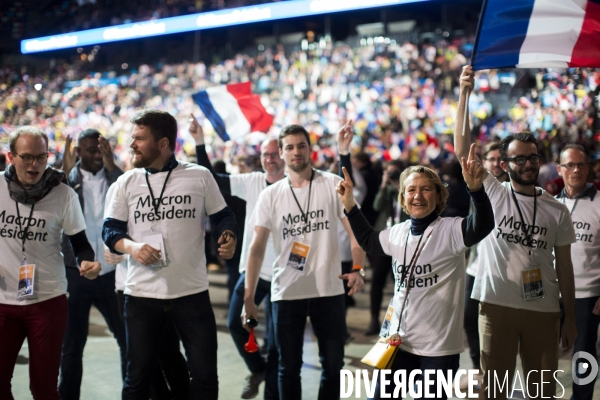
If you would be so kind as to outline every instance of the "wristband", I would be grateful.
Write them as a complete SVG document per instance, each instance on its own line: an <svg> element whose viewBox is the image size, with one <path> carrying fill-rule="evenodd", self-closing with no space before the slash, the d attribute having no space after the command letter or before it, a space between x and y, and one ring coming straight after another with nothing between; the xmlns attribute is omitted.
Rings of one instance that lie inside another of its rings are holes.
<svg viewBox="0 0 600 400"><path fill-rule="evenodd" d="M358 273L363 277L365 276L365 272L363 267L359 265L354 265L351 272L354 273Z"/></svg>

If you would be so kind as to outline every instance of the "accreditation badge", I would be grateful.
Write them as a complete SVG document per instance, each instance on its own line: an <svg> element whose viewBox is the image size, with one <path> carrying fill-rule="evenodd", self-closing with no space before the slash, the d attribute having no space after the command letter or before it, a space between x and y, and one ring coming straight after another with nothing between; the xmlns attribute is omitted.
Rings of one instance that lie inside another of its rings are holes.
<svg viewBox="0 0 600 400"><path fill-rule="evenodd" d="M394 300L393 296L388 306L382 326L379 335L381 337L386 338L389 336L392 319L394 310L393 304Z"/></svg>
<svg viewBox="0 0 600 400"><path fill-rule="evenodd" d="M544 292L542 274L540 267L535 267L522 271L522 281L524 300L530 300L544 297Z"/></svg>
<svg viewBox="0 0 600 400"><path fill-rule="evenodd" d="M292 246L286 266L301 272L305 271L307 258L309 254L311 246L307 244L297 241L292 242Z"/></svg>
<svg viewBox="0 0 600 400"><path fill-rule="evenodd" d="M19 274L17 294L18 299L33 296L34 292L35 264L29 264L25 262L19 267Z"/></svg>
<svg viewBox="0 0 600 400"><path fill-rule="evenodd" d="M142 242L147 244L156 249L160 250L161 254L161 258L154 263L146 266L152 268L161 268L167 266L167 262L166 253L165 249L163 236L161 232L154 230L150 230L142 233Z"/></svg>

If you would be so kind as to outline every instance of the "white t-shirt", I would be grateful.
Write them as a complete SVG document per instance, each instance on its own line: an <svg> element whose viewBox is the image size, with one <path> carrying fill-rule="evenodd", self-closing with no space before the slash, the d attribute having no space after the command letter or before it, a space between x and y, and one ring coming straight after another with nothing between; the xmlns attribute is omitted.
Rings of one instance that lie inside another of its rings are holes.
<svg viewBox="0 0 600 400"><path fill-rule="evenodd" d="M226 205L213 177L206 168L185 162L180 161L169 177L159 208L159 219L157 219L143 169L130 170L117 179L115 191L106 212L107 217L127 222L129 236L136 242L143 242L142 238L150 229L154 219L156 232L160 232L163 237L167 261L167 267L157 268L145 266L129 256L124 293L131 296L165 299L177 298L208 290L208 284L204 246L204 224L206 215L212 215L224 209ZM168 172L161 172L147 175L157 202Z"/></svg>
<svg viewBox="0 0 600 400"><path fill-rule="evenodd" d="M55 187L41 200L35 204L25 246L26 262L35 264L34 295L25 299L17 299L18 278L19 268L22 263L22 241L17 236L20 230L17 218L16 202L9 197L7 184L2 172L0 176L0 303L14 305L26 305L38 303L67 293L67 284L64 261L60 246L62 232L70 236L85 230L85 221L77 195L69 186L62 184ZM26 228L31 209L30 205L18 204L22 229Z"/></svg>
<svg viewBox="0 0 600 400"><path fill-rule="evenodd" d="M489 173L484 182L485 189L494 210L495 228L478 246L478 255L481 261L471 298L484 302L513 308L544 312L559 312L559 288L556 271L554 267L554 247L567 245L575 242L575 235L569 213L566 207L546 192L538 188L537 205L537 214L530 247L522 230L522 223L517 206L511 193L511 186L509 182L501 183ZM541 268L545 297L525 301L523 294L522 272L532 266ZM534 203L534 196L521 195L515 192L528 232L533 219Z"/></svg>
<svg viewBox="0 0 600 400"><path fill-rule="evenodd" d="M246 270L247 259L249 254L249 250L254 234L255 224L252 218L254 210L260 194L267 186L266 175L264 172L253 172L251 173L233 175L229 176L232 195L240 198L246 201L246 211L243 241L239 267L240 274ZM274 249L272 236L270 235L268 240L263 263L261 269L260 278L271 282L273 264L276 258Z"/></svg>
<svg viewBox="0 0 600 400"><path fill-rule="evenodd" d="M407 267L416 251L418 242L422 238L421 247L431 231L430 236L417 261L410 283L411 287L404 311L400 331L403 342L400 348L411 353L424 356L441 356L459 354L464 350L463 330L465 277L465 254L466 248L461 228L462 218L440 218L425 231L424 235L418 236L410 235L405 253L405 244L410 231L411 221L407 221L380 232L379 239L385 253L393 257L392 266L395 280L394 293L392 304L394 311L390 326L390 335L398 330L398 319L406 292L406 284L401 284L405 255ZM406 280L410 271L406 270Z"/></svg>
<svg viewBox="0 0 600 400"><path fill-rule="evenodd" d="M571 247L571 254L574 272L575 282L575 298L584 298L600 296L600 193L596 193L593 201L588 197L577 199L562 198L558 200L565 204L571 214L576 237L576 241Z"/></svg>
<svg viewBox="0 0 600 400"><path fill-rule="evenodd" d="M130 255L124 254L125 257L123 261L115 266L115 291L121 291L121 292L125 290L125 284L127 273L127 260ZM108 218L107 212L111 200L117 187L116 182L108 188L105 199L104 218Z"/></svg>
<svg viewBox="0 0 600 400"><path fill-rule="evenodd" d="M273 238L275 253L277 257L273 266L273 276L271 290L271 301L334 296L344 293L343 282L338 278L341 263L338 246L338 225L345 216L342 204L335 191L335 185L342 179L331 173L314 170L314 176L311 189L307 186L293 191L303 211L301 212L290 188L289 178L284 179L266 188L260 195L255 211L256 225L269 229ZM288 266L291 250L295 241L310 245L310 249L302 271ZM308 227L303 240L300 233L305 225L301 220L302 212L306 213L309 191L311 191L310 210L308 214Z"/></svg>
<svg viewBox="0 0 600 400"><path fill-rule="evenodd" d="M84 216L86 224L86 236L95 253L95 261L101 262L102 268L100 275L109 273L115 270L115 266L106 263L104 256L104 243L102 237L102 231L107 190L107 182L105 170L103 169L94 174L79 167L82 178L82 188L84 200Z"/></svg>

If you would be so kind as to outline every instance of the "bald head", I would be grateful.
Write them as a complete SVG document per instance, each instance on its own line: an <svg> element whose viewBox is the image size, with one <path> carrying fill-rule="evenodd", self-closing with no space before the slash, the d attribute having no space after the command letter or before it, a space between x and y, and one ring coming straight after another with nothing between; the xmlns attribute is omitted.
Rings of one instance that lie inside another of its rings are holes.
<svg viewBox="0 0 600 400"><path fill-rule="evenodd" d="M270 138L264 141L261 145L261 164L267 176L267 180L271 183L278 181L284 177L284 170L285 164L283 160L281 159L279 149L278 139Z"/></svg>

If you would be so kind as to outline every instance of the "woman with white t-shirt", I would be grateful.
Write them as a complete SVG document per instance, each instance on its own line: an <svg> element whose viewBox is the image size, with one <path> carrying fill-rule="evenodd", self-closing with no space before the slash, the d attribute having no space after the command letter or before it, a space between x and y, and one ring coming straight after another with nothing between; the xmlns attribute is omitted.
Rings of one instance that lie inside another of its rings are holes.
<svg viewBox="0 0 600 400"><path fill-rule="evenodd" d="M446 205L448 191L434 171L426 167L414 166L406 169L400 177L399 202L410 217L407 221L380 232L375 231L366 220L352 198L352 185L348 176L336 188L344 206L353 231L362 248L369 254L392 256L394 260L392 266L395 279L395 293L390 303L380 334L383 338L401 339L400 349L392 365L392 374L387 387L381 388L378 380L374 399L379 399L383 393L392 394L395 388L393 373L398 370L405 370L408 378L412 370L434 370L431 383L427 388L422 384L422 394L431 393L439 399L447 399L444 390L437 397L436 374L443 374L448 380L448 370L453 371L452 379L458 369L460 354L464 350L463 327L464 290L465 282L465 251L488 235L494 227L493 211L482 184L485 174L483 167L474 161L474 146L468 160L462 159L463 176L474 204L474 212L465 218L439 218Z"/></svg>

